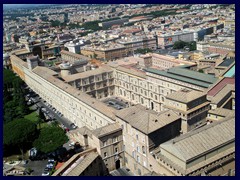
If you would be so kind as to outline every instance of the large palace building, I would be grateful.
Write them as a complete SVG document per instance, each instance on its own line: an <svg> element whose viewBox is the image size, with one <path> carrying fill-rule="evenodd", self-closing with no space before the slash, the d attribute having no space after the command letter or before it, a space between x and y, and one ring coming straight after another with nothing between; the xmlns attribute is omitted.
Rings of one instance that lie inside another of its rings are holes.
<svg viewBox="0 0 240 180"><path fill-rule="evenodd" d="M126 61L123 66L113 62L114 65L103 65L97 68L85 69L84 72L72 74L66 68L62 68L60 73L47 67L39 66L37 57L28 57L26 62L15 55L10 56L13 71L19 75L31 89L60 112L68 119L80 128L68 133L71 140L77 141L84 146L95 146L99 155L101 155L108 170L112 170L124 166L128 167L135 175L142 175L153 172L168 175L199 175L198 170L206 167L206 171L200 171L205 173L212 172L208 167L219 169L223 167L216 164L219 159L224 166L233 168L225 164L232 163L235 151L234 143L235 141L234 128L235 116L230 120L219 119L224 122L214 122L210 125L207 125L207 114L210 107L210 103L207 99L207 91L219 80L213 76L191 70L191 65L177 64L171 60L172 66L160 69L153 66L138 67L139 63L131 64ZM214 139L209 137L215 137L214 129L219 129L219 135L227 134L226 138L221 140L219 144L212 144ZM195 142L199 144L205 139L204 132L208 133L208 139L203 143L207 148L193 148ZM186 157L183 148L188 152L188 144L194 151ZM228 173L228 168L214 173L218 175ZM115 101L109 101L106 104L105 100L110 98L120 101L120 105L116 105ZM172 162L170 159L174 156L176 161ZM194 168L190 168L190 163L194 164ZM200 135L202 139L196 140ZM157 57L154 56L154 63ZM170 141L174 138L174 143Z"/></svg>

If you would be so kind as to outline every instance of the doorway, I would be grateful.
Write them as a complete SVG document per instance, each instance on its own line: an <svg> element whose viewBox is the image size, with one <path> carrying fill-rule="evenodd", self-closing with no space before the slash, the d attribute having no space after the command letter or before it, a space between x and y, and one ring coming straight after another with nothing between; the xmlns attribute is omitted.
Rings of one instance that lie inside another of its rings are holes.
<svg viewBox="0 0 240 180"><path fill-rule="evenodd" d="M117 169L121 168L120 167L120 160L118 159L115 163L116 170Z"/></svg>

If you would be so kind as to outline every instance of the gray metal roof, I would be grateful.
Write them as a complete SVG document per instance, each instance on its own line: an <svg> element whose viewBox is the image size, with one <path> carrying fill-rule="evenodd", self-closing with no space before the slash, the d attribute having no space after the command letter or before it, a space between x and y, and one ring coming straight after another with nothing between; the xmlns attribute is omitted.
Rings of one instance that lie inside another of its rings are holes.
<svg viewBox="0 0 240 180"><path fill-rule="evenodd" d="M207 88L215 82L217 81L217 78L216 78L212 75L201 73L186 69L187 68L183 68L175 67L176 68L171 68L166 71L150 68L146 68L145 71L148 72L160 75L166 77L178 80L184 82L199 86L206 88Z"/></svg>
<svg viewBox="0 0 240 180"><path fill-rule="evenodd" d="M229 142L234 141L235 141L235 117L231 117L233 118L226 119L222 121L216 122L198 129L198 130L193 131L172 140L166 142L160 145L160 149L163 149L177 157L183 161L187 162L188 161L206 153Z"/></svg>
<svg viewBox="0 0 240 180"><path fill-rule="evenodd" d="M235 63L235 58L230 58L226 59L220 64L217 66L223 66L227 67L230 66L234 61Z"/></svg>

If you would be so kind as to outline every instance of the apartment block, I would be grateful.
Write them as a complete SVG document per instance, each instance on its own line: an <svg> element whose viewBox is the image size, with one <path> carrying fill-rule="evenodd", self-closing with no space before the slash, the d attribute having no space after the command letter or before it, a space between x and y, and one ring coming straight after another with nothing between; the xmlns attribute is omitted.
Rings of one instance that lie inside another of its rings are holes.
<svg viewBox="0 0 240 180"><path fill-rule="evenodd" d="M127 56L127 52L125 47L122 45L114 43L115 44L107 44L96 46L87 45L82 47L81 51L81 55L82 54L85 56L93 58L96 58L104 61L113 60L125 57Z"/></svg>

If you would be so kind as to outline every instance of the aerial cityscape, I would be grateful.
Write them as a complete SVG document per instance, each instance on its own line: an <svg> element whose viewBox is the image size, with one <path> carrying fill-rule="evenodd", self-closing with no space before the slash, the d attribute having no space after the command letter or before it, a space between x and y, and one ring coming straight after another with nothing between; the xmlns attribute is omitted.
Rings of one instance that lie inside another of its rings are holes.
<svg viewBox="0 0 240 180"><path fill-rule="evenodd" d="M3 4L3 11L3 176L235 176L235 4L46 4Z"/></svg>

